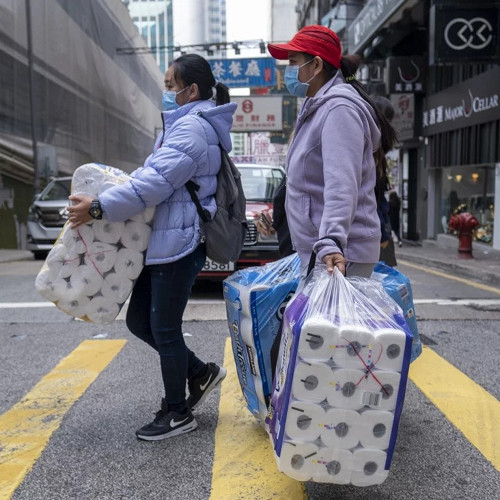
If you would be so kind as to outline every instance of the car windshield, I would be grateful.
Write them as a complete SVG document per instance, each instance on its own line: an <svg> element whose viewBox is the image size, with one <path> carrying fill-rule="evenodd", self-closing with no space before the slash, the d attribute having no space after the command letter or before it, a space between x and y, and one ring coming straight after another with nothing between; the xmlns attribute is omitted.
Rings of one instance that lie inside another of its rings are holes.
<svg viewBox="0 0 500 500"><path fill-rule="evenodd" d="M40 201L45 201L66 200L70 194L71 183L71 179L55 179L50 182L42 192L39 198Z"/></svg>
<svg viewBox="0 0 500 500"><path fill-rule="evenodd" d="M254 166L250 167L245 166L240 168L242 185L245 196L247 200L271 202L276 189L284 178L284 174L281 169L275 168Z"/></svg>

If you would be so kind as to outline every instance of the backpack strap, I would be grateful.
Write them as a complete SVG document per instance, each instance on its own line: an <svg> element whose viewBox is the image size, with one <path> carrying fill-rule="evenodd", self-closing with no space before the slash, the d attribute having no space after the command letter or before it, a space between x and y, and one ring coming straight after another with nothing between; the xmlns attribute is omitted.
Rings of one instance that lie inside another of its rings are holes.
<svg viewBox="0 0 500 500"><path fill-rule="evenodd" d="M308 275L309 275L315 266L316 260L316 252L312 251L308 267L307 274ZM339 240L335 237L330 236L327 236L320 239L330 239L337 245L340 250L340 254L344 255L344 253L342 245Z"/></svg>
<svg viewBox="0 0 500 500"><path fill-rule="evenodd" d="M185 185L190 195L192 200L196 206L199 215L202 221L206 223L211 220L211 216L208 210L203 208L196 193L200 188L200 186L190 179Z"/></svg>

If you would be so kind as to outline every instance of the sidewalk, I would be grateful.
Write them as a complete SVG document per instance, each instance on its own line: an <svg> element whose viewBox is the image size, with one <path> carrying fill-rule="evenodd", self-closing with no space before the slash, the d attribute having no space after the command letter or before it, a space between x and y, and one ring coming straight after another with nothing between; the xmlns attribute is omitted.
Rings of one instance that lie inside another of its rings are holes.
<svg viewBox="0 0 500 500"><path fill-rule="evenodd" d="M473 259L463 259L458 257L458 241L454 236L446 235L439 235L437 240L425 240L421 242L404 241L402 247L396 247L396 259L442 270L457 277L468 278L487 284L500 287L500 251L494 250L489 245L478 243L473 243ZM24 250L0 249L0 263L15 261L34 260L31 252Z"/></svg>

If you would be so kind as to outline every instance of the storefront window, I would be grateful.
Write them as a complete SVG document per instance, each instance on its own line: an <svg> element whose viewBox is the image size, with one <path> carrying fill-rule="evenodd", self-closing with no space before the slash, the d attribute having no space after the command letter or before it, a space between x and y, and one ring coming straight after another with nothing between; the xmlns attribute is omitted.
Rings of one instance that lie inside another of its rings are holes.
<svg viewBox="0 0 500 500"><path fill-rule="evenodd" d="M493 238L494 194L495 179L494 174L494 166L481 165L483 166L467 166L443 168L442 171L441 216L442 232L451 233L448 227L450 216L458 211L467 211L477 218L479 225L475 232L475 241L492 244Z"/></svg>

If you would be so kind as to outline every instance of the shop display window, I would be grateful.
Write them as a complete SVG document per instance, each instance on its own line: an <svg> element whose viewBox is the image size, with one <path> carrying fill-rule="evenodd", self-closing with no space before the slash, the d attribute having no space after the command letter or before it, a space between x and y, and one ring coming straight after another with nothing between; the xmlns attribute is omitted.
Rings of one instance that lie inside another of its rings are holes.
<svg viewBox="0 0 500 500"><path fill-rule="evenodd" d="M492 244L493 239L494 195L494 166L490 165L465 166L442 168L441 217L442 233L453 233L448 226L451 215L461 211L468 212L476 217L479 223L474 235L476 241Z"/></svg>

